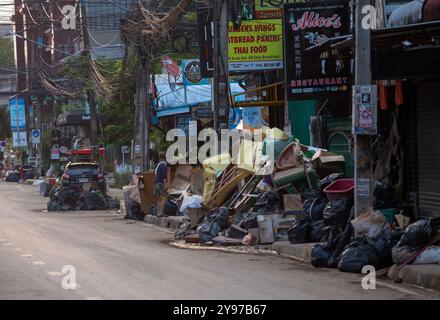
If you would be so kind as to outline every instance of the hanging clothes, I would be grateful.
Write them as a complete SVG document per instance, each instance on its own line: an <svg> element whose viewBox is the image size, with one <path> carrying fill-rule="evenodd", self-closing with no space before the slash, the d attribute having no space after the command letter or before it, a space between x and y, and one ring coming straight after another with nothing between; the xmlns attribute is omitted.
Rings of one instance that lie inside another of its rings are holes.
<svg viewBox="0 0 440 320"><path fill-rule="evenodd" d="M389 106L388 105L388 95L387 88L384 81L378 81L379 93L379 98L380 108L383 110L387 110Z"/></svg>

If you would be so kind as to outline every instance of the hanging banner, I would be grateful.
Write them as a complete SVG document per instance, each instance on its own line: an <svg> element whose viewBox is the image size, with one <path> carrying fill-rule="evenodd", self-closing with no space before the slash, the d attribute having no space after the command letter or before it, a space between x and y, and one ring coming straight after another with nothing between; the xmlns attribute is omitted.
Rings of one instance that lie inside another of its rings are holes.
<svg viewBox="0 0 440 320"><path fill-rule="evenodd" d="M25 105L25 101L23 97L20 97L17 99L14 97L9 99L10 122L11 130L17 130L17 128L25 130L26 128L26 120Z"/></svg>
<svg viewBox="0 0 440 320"><path fill-rule="evenodd" d="M283 4L299 3L306 2L303 0L255 0L254 3L255 18L258 19L282 18L283 12Z"/></svg>
<svg viewBox="0 0 440 320"><path fill-rule="evenodd" d="M228 58L230 71L249 71L262 70L279 69L283 68L283 42L282 19L264 19L262 20L255 20L243 21L238 29L234 30L232 22L229 23L228 30Z"/></svg>
<svg viewBox="0 0 440 320"><path fill-rule="evenodd" d="M345 59L333 56L328 48L327 51L313 47L327 42L330 38L334 38L349 35L350 30L349 7L348 1L328 1L324 2L317 2L290 4L284 7L284 25L286 68L287 100L314 98L321 96L325 97L337 95L349 94L349 88L351 75L350 68L350 59Z"/></svg>

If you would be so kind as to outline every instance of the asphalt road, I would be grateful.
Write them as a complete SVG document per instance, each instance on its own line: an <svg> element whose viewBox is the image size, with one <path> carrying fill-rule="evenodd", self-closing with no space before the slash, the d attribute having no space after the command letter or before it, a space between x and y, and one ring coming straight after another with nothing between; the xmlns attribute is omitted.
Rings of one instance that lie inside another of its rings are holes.
<svg viewBox="0 0 440 320"><path fill-rule="evenodd" d="M83 211L56 213L44 212L48 198L39 197L36 187L0 182L0 299L345 299L420 299L440 297L437 293L399 284L386 280L378 280L376 290L364 290L361 285L361 276L328 269L315 269L308 264L277 256L229 253L207 250L180 249L169 245L173 234L137 221L128 221L114 211L101 211L87 212ZM72 282L74 270L76 280ZM72 283L79 285L72 289Z"/></svg>

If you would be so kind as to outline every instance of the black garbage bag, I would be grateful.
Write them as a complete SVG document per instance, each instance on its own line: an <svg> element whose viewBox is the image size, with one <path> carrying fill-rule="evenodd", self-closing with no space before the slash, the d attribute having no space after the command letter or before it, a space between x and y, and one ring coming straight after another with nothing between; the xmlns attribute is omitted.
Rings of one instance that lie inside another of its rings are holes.
<svg viewBox="0 0 440 320"><path fill-rule="evenodd" d="M316 244L313 248L311 254L311 264L316 268L323 267L327 267L328 263L328 261L332 253L332 251L328 249L324 246L320 244Z"/></svg>
<svg viewBox="0 0 440 320"><path fill-rule="evenodd" d="M380 259L376 251L374 240L367 238L359 238L351 242L342 253L340 259L338 267L340 271L357 273L361 273L362 269L365 265L371 265L377 268L380 266Z"/></svg>
<svg viewBox="0 0 440 320"><path fill-rule="evenodd" d="M288 239L290 243L295 244L307 243L311 242L311 233L312 227L311 222L307 219L297 219L288 230Z"/></svg>
<svg viewBox="0 0 440 320"><path fill-rule="evenodd" d="M47 210L50 211L62 211L62 206L60 202L55 198L56 199L50 199L48 203L47 204Z"/></svg>
<svg viewBox="0 0 440 320"><path fill-rule="evenodd" d="M257 228L259 227L257 218L257 214L253 213L248 213L243 216L241 227L247 230L253 228Z"/></svg>
<svg viewBox="0 0 440 320"><path fill-rule="evenodd" d="M392 258L393 262L397 264L401 264L408 260L413 255L425 245L429 243L431 237L435 231L432 226L431 219L422 219L418 221L409 225L405 230L400 240L392 249Z"/></svg>
<svg viewBox="0 0 440 320"><path fill-rule="evenodd" d="M321 245L322 245L327 249L331 251L333 251L336 247L341 237L342 231L340 226L327 226L323 228L323 235L321 241Z"/></svg>
<svg viewBox="0 0 440 320"><path fill-rule="evenodd" d="M323 218L323 212L328 202L327 198L325 196L323 197L319 197L312 199L306 199L303 203L303 211L308 214L311 220L314 221L322 220Z"/></svg>
<svg viewBox="0 0 440 320"><path fill-rule="evenodd" d="M341 198L341 199L329 201L325 208L323 212L323 217L325 225L344 225L346 224L350 214L351 205L352 201L350 198Z"/></svg>
<svg viewBox="0 0 440 320"><path fill-rule="evenodd" d="M61 188L56 191L55 196L63 203L68 203L72 205L76 204L80 198L81 194L80 192L73 188L65 187L67 188Z"/></svg>
<svg viewBox="0 0 440 320"><path fill-rule="evenodd" d="M165 203L163 211L164 215L169 216L174 216L178 215L178 208L177 203L169 199L167 199Z"/></svg>
<svg viewBox="0 0 440 320"><path fill-rule="evenodd" d="M420 246L428 244L432 235L434 231L432 227L430 219L423 219L411 224L406 228L399 242L399 246L401 245L405 245L409 246L414 247Z"/></svg>
<svg viewBox="0 0 440 320"><path fill-rule="evenodd" d="M44 183L44 192L43 196L45 197L49 197L51 191L53 187L53 186L48 183Z"/></svg>
<svg viewBox="0 0 440 320"><path fill-rule="evenodd" d="M134 199L129 198L125 203L126 210L126 214L124 217L125 219L138 220L144 220L145 216L141 209L140 204L133 200Z"/></svg>
<svg viewBox="0 0 440 320"><path fill-rule="evenodd" d="M253 206L251 211L260 213L277 211L281 209L281 204L282 202L280 196L278 192L270 191L266 192L265 192L261 195Z"/></svg>
<svg viewBox="0 0 440 320"><path fill-rule="evenodd" d="M392 255L392 248L399 242L401 238L403 233L402 231L398 231L396 230L386 237L376 240L375 245L376 251L380 259L380 267L387 267L392 265L393 264Z"/></svg>
<svg viewBox="0 0 440 320"><path fill-rule="evenodd" d="M225 207L220 207L212 210L205 219L206 222L216 222L221 229L226 228L228 224L229 220L229 210Z"/></svg>
<svg viewBox="0 0 440 320"><path fill-rule="evenodd" d="M59 187L51 189L53 190L50 192L50 199L47 206L48 211L59 211L76 210L79 206L81 194L80 192L73 188L68 188Z"/></svg>
<svg viewBox="0 0 440 320"><path fill-rule="evenodd" d="M258 199L253 206L251 211L260 213L277 211L281 209L280 207L282 200L281 202L280 195L276 192L272 191L268 191L261 194L261 195Z"/></svg>
<svg viewBox="0 0 440 320"><path fill-rule="evenodd" d="M352 207L350 211L350 214L346 224L341 234L337 238L337 244L333 238L334 241L333 246L334 244L334 249L331 256L328 261L328 267L331 268L337 268L339 262L340 256L345 247L350 241L352 237L353 231L354 229L351 223L349 223L354 217L354 207ZM341 229L337 229L338 232Z"/></svg>
<svg viewBox="0 0 440 320"><path fill-rule="evenodd" d="M20 174L16 172L13 172L9 174L5 179L6 182L18 182L20 179Z"/></svg>
<svg viewBox="0 0 440 320"><path fill-rule="evenodd" d="M209 222L210 221L207 221L201 225L199 229L199 235L200 241L201 243L205 243L209 242L213 239L218 236L218 235L221 230L221 228L217 222L213 221Z"/></svg>
<svg viewBox="0 0 440 320"><path fill-rule="evenodd" d="M175 239L178 240L182 239L187 235L195 232L197 231L191 230L191 222L189 221L184 221L176 231L174 235Z"/></svg>
<svg viewBox="0 0 440 320"><path fill-rule="evenodd" d="M83 204L84 202L82 209L85 210L104 210L107 208L107 204L105 199L103 195L98 192L92 191L88 191L83 193Z"/></svg>
<svg viewBox="0 0 440 320"><path fill-rule="evenodd" d="M301 194L301 199L304 207L305 200L313 200L317 198L318 198L326 197L325 194L315 187L316 188L309 188L305 190Z"/></svg>
<svg viewBox="0 0 440 320"><path fill-rule="evenodd" d="M320 242L324 234L324 229L325 225L322 219L317 221L313 221L311 224L310 237L310 241L313 242Z"/></svg>
<svg viewBox="0 0 440 320"><path fill-rule="evenodd" d="M158 206L156 205L151 205L149 209L148 214L151 215L157 216L158 212Z"/></svg>

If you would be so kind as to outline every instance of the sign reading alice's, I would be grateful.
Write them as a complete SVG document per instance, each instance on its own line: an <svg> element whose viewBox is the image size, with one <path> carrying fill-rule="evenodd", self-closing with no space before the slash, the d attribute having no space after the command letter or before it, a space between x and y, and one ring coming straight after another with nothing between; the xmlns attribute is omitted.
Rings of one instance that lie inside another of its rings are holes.
<svg viewBox="0 0 440 320"><path fill-rule="evenodd" d="M348 35L350 31L349 9L348 1L327 1L325 2L313 2L292 4L284 6L284 25L286 70L287 96L289 100L301 98L312 98L322 95L335 95L348 94L351 76L350 65L350 59L336 57L327 52L319 50L310 50L310 48L327 42L329 39Z"/></svg>

